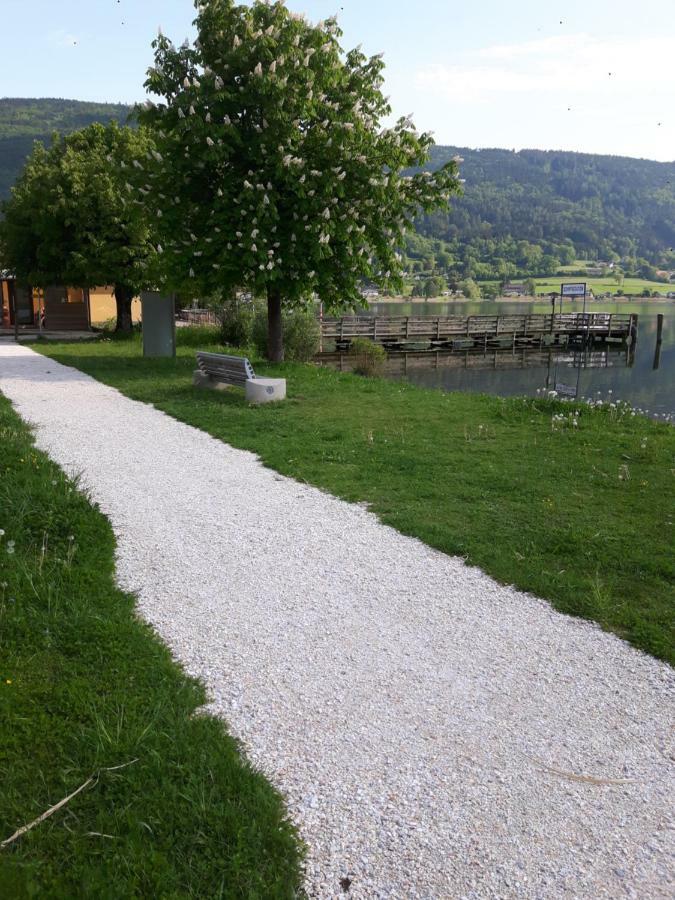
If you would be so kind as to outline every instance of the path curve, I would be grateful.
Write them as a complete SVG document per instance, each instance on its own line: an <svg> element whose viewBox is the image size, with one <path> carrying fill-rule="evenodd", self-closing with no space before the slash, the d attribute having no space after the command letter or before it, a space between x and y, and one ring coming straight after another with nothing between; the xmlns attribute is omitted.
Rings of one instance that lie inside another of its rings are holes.
<svg viewBox="0 0 675 900"><path fill-rule="evenodd" d="M433 898L672 897L674 671L589 624L558 614L542 601L498 584L481 572L384 526L369 512L265 469L253 454L240 451L24 347L0 346L0 387L23 418L36 426L37 444L68 472L78 474L112 524L118 541L117 569L120 586L138 595L140 609L189 672L208 684L211 711L225 719L252 759L286 795L290 811L309 846L307 885L313 897L343 897L341 879L351 879L350 897Z"/></svg>

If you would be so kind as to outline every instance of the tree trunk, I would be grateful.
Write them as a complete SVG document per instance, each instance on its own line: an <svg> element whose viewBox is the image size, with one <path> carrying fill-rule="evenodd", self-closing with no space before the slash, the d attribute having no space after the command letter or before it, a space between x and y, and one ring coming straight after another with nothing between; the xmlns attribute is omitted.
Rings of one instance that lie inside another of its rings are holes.
<svg viewBox="0 0 675 900"><path fill-rule="evenodd" d="M278 288L268 287L268 359L273 362L284 362L283 334L281 308L281 293Z"/></svg>
<svg viewBox="0 0 675 900"><path fill-rule="evenodd" d="M133 328L131 306L133 297L133 293L130 289L123 285L116 285L114 291L116 303L117 320L115 332L131 333Z"/></svg>

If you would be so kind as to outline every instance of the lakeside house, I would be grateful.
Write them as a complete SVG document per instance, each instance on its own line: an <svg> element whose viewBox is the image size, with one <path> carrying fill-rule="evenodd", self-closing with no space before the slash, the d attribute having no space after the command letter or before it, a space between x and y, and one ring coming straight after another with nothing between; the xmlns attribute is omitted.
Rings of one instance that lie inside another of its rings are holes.
<svg viewBox="0 0 675 900"><path fill-rule="evenodd" d="M524 284L512 283L506 283L502 290L502 296L506 297L511 296L527 296L529 293L527 288Z"/></svg>
<svg viewBox="0 0 675 900"><path fill-rule="evenodd" d="M116 316L116 304L111 287L79 288L52 286L42 289L18 284L15 278L4 273L0 277L0 328L14 328L14 310L20 327L27 328L39 328L41 324L50 331L87 331L93 326L100 326ZM136 299L132 303L132 316L134 321L140 321L140 300Z"/></svg>

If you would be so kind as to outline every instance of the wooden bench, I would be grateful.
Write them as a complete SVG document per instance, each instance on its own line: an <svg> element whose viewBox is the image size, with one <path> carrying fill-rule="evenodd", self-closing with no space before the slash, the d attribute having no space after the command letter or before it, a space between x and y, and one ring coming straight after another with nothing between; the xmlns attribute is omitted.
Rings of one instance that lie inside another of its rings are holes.
<svg viewBox="0 0 675 900"><path fill-rule="evenodd" d="M199 351L196 355L198 370L202 375L228 386L233 386L245 387L247 380L255 380L256 377L251 364L247 358Z"/></svg>
<svg viewBox="0 0 675 900"><path fill-rule="evenodd" d="M193 384L197 387L226 390L233 386L244 387L246 399L249 403L260 404L286 399L286 379L260 378L256 376L249 360L243 357L199 351L196 353L197 367L193 376Z"/></svg>

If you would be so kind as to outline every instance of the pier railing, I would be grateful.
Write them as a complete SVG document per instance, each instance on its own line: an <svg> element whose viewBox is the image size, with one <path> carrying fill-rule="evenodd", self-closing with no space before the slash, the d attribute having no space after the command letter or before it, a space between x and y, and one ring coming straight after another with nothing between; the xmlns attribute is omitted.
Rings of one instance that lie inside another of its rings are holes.
<svg viewBox="0 0 675 900"><path fill-rule="evenodd" d="M323 318L321 326L323 340L344 343L357 338L365 338L384 344L427 340L431 342L445 342L463 338L513 336L531 338L546 334L592 336L622 340L634 335L637 327L637 316L633 314L595 313L448 316L346 316L339 318Z"/></svg>

